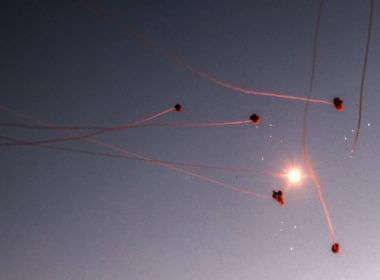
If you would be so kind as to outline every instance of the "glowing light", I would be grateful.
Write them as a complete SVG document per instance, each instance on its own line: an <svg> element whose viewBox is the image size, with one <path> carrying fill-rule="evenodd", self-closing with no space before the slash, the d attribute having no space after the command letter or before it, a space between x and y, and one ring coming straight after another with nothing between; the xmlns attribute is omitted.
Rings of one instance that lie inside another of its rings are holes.
<svg viewBox="0 0 380 280"><path fill-rule="evenodd" d="M289 171L287 175L288 179L289 179L290 183L297 183L301 181L302 175L300 170L295 168L290 170Z"/></svg>

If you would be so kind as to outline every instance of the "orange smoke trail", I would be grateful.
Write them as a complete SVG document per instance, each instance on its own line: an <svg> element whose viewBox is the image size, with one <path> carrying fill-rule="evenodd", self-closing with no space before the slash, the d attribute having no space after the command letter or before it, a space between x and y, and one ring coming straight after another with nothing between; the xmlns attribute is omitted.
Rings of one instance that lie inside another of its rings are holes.
<svg viewBox="0 0 380 280"><path fill-rule="evenodd" d="M182 123L164 123L142 124L143 123L137 124L130 124L126 125L118 129L128 128L132 128L155 127L195 127L200 126L198 127L205 126L226 126L241 125L253 122L250 120L244 120L242 121L218 122L204 122ZM115 130L115 128L109 127L110 128L105 127L89 126L58 126L34 125L22 123L6 122L0 121L0 126L8 127L23 128L29 129L52 130Z"/></svg>
<svg viewBox="0 0 380 280"><path fill-rule="evenodd" d="M269 196L250 191L246 189L234 186L200 174L178 167L172 165L167 163L163 163L155 160L148 157L143 156L136 153L123 148L106 143L94 138L90 137L82 138L82 139L99 145L113 150L119 152L126 154L135 158L146 162L152 164L164 167L184 174L189 175L219 186L228 189L247 195L252 196L263 199L271 199L271 197ZM23 144L30 145L40 145L32 142L27 142ZM32 118L24 114L22 114L23 117ZM5 108L7 107L1 106L0 108ZM55 126L50 124L49 124L49 126ZM156 116L162 113L160 113L155 115ZM12 140L9 137L8 140Z"/></svg>
<svg viewBox="0 0 380 280"><path fill-rule="evenodd" d="M252 95L262 96L300 101L324 104L333 106L333 103L329 101L320 99L314 99L283 94L281 93L274 93L259 91L248 89L243 88L221 80L207 73L192 65L187 63L177 55L167 49L163 47L156 41L144 34L138 31L132 26L128 24L122 23L120 20L107 16L103 9L96 6L92 3L88 3L88 1L80 0L88 8L94 10L96 14L110 23L118 25L125 28L134 33L136 37L140 40L153 48L157 49L161 54L193 73L213 83L222 87L226 88L242 93Z"/></svg>
<svg viewBox="0 0 380 280"><path fill-rule="evenodd" d="M243 88L226 82L218 79L207 73L185 62L175 54L164 48L157 42L143 34L139 32L134 31L139 39L145 42L151 46L159 50L163 54L167 57L171 59L178 64L182 66L192 72L206 79L215 84L228 89L246 94L264 96L277 98L294 100L301 101L308 101L308 102L324 104L333 106L332 102L326 100L316 99L287 95L279 93L274 93L259 91L248 89Z"/></svg>
<svg viewBox="0 0 380 280"><path fill-rule="evenodd" d="M303 144L304 158L308 171L317 190L320 201L323 208L324 213L326 217L332 239L334 244L336 243L336 238L330 215L322 193L320 184L313 169L310 159L308 150L307 139L307 122L308 114L309 102L306 102L305 107L304 113L303 134ZM311 77L308 90L308 97L310 97L312 92L314 81L315 75L316 53L320 23L321 13L323 5L323 0L321 0L319 6L317 19L316 26L314 32L313 46L312 53L312 62Z"/></svg>
<svg viewBox="0 0 380 280"><path fill-rule="evenodd" d="M113 128L98 128L99 131L88 134L79 136L67 137L62 137L42 140L32 141L24 141L23 140L24 144L20 143L0 143L0 146L11 146L29 144L45 144L62 142L80 140L85 138L89 138L106 132L123 130L124 129L138 128L153 127L211 127L226 126L241 125L253 122L250 120L237 121L225 122L205 122L183 123L166 123L146 124L142 124L150 120L157 118L162 115L167 113L167 111L172 111L172 109L169 109L153 116L133 123L129 124L130 123ZM60 130L74 130L79 129L84 127L63 127L57 126L56 128L53 126L37 126L26 124L14 124L14 126L10 123L6 123L0 122L0 126L14 127L29 128L37 129ZM90 129L90 127L86 127L85 129ZM96 130L96 127L91 128Z"/></svg>
<svg viewBox="0 0 380 280"><path fill-rule="evenodd" d="M324 213L326 217L330 231L331 237L333 241L333 243L336 243L336 237L335 233L331 219L329 212L322 193L320 184L316 176L309 159L308 154L305 158L306 164L310 175L314 183L317 190L320 201L323 208ZM307 151L306 149L306 153L308 153Z"/></svg>
<svg viewBox="0 0 380 280"><path fill-rule="evenodd" d="M150 158L136 153L120 147L105 143L96 139L91 138L86 140L96 143L102 146L107 147L115 151L118 151L140 159L145 160L144 161L152 164L157 165L170 169L177 171L181 173L195 177L208 182L240 193L252 196L263 199L271 199L271 197L269 196L250 191L249 190L234 186L205 176L179 167L173 166L169 164L157 162Z"/></svg>
<svg viewBox="0 0 380 280"><path fill-rule="evenodd" d="M181 162L162 160L157 160L153 159L148 162L161 163L176 166L195 167L193 168L210 169L224 171L240 174L254 174L264 176L270 176L274 177L283 178L287 176L285 173L275 172L271 172L259 170L252 168L235 168L197 163ZM96 152L87 150L71 148L60 147L44 144L38 144L32 143L22 140L4 136L0 135L0 139L6 140L26 146L33 146L53 150L73 152L83 154L113 158L118 158L123 159L144 161L148 161L143 159L125 155L105 153L101 152Z"/></svg>
<svg viewBox="0 0 380 280"><path fill-rule="evenodd" d="M25 144L43 144L63 142L79 140L93 137L104 133L109 132L117 131L137 126L149 121L157 118L175 110L174 108L169 108L152 116L139 120L120 125L116 127L110 128L104 128L88 134L82 135L77 135L69 137L63 137L44 140L33 141L25 142ZM9 146L18 145L17 143L1 143L0 146ZM41 126L46 128L53 129L55 126ZM55 130L59 130L61 129L57 126ZM0 108L5 108L7 107L1 106ZM12 110L8 110L12 112ZM65 130L67 129L62 129Z"/></svg>
<svg viewBox="0 0 380 280"><path fill-rule="evenodd" d="M136 126L135 125L136 128L147 127L203 127L224 126L230 126L247 124L253 122L250 120L242 120L244 121L240 121L220 122L203 122L183 123L157 123L147 124Z"/></svg>

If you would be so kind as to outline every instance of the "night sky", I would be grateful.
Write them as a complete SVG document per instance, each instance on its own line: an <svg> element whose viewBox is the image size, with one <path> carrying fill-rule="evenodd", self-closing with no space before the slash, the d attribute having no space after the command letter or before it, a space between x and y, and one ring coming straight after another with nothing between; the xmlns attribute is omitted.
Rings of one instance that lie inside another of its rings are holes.
<svg viewBox="0 0 380 280"><path fill-rule="evenodd" d="M178 59L222 81L247 89L302 97L306 97L310 80L314 31L320 0L182 1L122 0L108 1L25 1L3 3L0 12L1 51L0 152L0 279L77 280L110 279L156 280L257 279L379 279L380 271L380 199L380 134L378 109L380 102L380 1L374 0L372 31L364 90L362 125L357 150L351 151L358 118L360 83L364 61L370 0L325 0L321 16L312 98L330 101L337 95L344 101L345 111L337 112L332 105L309 103L308 132L307 140L311 161L321 186L341 250L338 255L331 252L332 240L316 188L307 172L303 153L302 138L305 102L301 101L245 94L219 85L189 70ZM93 131L22 128L11 125L115 127L151 116L173 107L177 103L182 104L183 112L172 111L139 127L110 131L85 139L39 145L26 142L82 135ZM258 127L250 123L227 126L186 127L177 124L248 120L253 112L263 117ZM304 178L300 184L290 185L287 180L267 173L282 173L293 166L303 169ZM256 172L242 173L177 164L196 164L232 168L251 168ZM272 190L284 190L285 204L282 208L271 198ZM127 151L156 160L175 162L177 166L133 158ZM240 191L241 189L264 195L265 199Z"/></svg>

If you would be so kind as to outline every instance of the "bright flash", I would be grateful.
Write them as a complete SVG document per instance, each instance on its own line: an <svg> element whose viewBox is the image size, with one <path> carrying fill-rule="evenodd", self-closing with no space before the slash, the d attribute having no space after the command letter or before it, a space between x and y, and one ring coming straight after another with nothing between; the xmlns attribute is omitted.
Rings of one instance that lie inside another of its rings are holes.
<svg viewBox="0 0 380 280"><path fill-rule="evenodd" d="M296 183L300 182L302 175L300 170L298 169L292 169L288 172L287 176L291 184L292 183Z"/></svg>

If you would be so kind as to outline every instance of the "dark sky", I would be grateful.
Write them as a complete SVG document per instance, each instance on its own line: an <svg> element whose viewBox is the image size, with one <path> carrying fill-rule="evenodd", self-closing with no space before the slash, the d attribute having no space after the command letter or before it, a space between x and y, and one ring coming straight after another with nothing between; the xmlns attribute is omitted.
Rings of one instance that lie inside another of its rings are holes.
<svg viewBox="0 0 380 280"><path fill-rule="evenodd" d="M356 127L360 84L368 25L369 1L349 0L327 0L323 6L318 47L313 98L330 100L337 95L344 100L345 110L341 113L324 104L310 104L308 141L311 161L320 181L341 250L339 255L332 254L329 230L315 187L307 174L300 185L286 187L287 182L277 177L235 173L201 168L180 167L227 184L270 196L273 190L282 189L285 193L285 205L282 209L273 201L250 196L221 187L196 177L143 161L107 157L52 150L34 146L0 146L0 278L12 280L89 279L180 280L227 279L378 279L380 255L379 181L380 151L379 141L380 67L380 1L375 1L374 14L366 80L361 132L357 151L351 153L351 146ZM149 116L181 103L184 109L182 113L172 112L150 123L220 122L246 120L253 112L263 116L260 125L209 127L155 127L133 128L96 136L98 140L154 159L237 168L251 168L266 172L282 172L294 165L306 171L303 159L302 136L304 102L243 94L217 85L187 70L135 34L136 29L188 63L219 79L243 88L305 97L310 79L312 43L319 1L286 0L215 1L95 1L95 6L102 7L103 15L80 1L42 1L10 1L2 6L0 14L1 50L0 121L27 124L53 124L61 126L115 126ZM71 136L70 132L0 127L0 135L29 141ZM57 147L124 155L90 141L71 141L51 145Z"/></svg>

